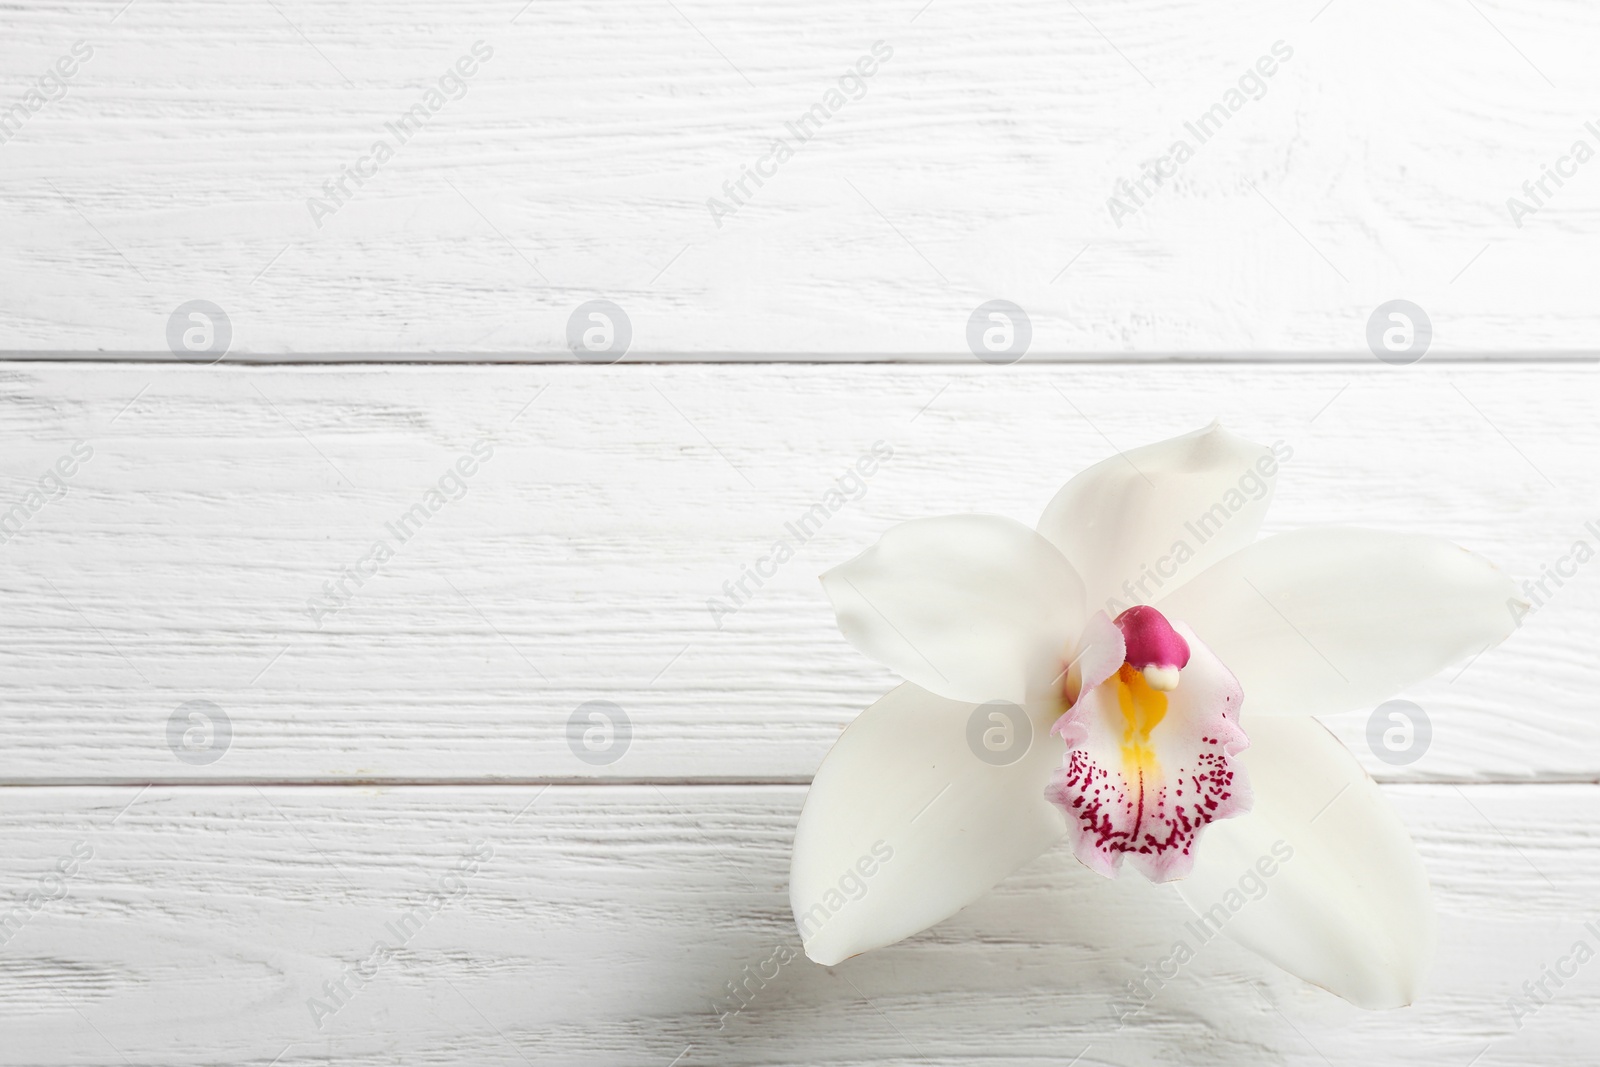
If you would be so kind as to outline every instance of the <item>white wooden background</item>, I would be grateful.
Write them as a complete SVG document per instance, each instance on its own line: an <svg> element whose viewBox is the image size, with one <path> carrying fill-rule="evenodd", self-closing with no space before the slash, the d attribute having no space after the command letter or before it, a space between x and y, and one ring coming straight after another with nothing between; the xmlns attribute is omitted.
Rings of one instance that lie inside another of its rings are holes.
<svg viewBox="0 0 1600 1067"><path fill-rule="evenodd" d="M1578 1L1262 2L747 4L685 0L503 3L111 0L0 11L0 116L81 40L94 55L0 152L0 512L80 442L93 454L0 550L0 906L27 919L0 947L0 1064L1069 1064L1516 1064L1593 1061L1600 972L1584 968L1530 1017L1507 1006L1600 917L1600 725L1596 704L1600 585L1587 567L1555 589L1505 646L1408 694L1434 721L1432 747L1403 768L1372 757L1361 712L1328 721L1387 789L1423 850L1442 914L1433 987L1413 1009L1364 1014L1218 940L1124 1027L1110 1002L1171 944L1186 909L1170 890L1087 875L1064 851L1044 857L946 925L832 969L795 959L739 1015L718 1019L726 985L796 940L787 900L788 846L807 780L842 725L893 682L838 637L814 576L906 517L975 509L1031 521L1066 476L1115 450L1222 418L1242 434L1291 446L1269 528L1338 521L1447 535L1535 581L1600 524L1593 247L1600 224L1600 163L1584 167L1517 228L1504 202L1591 132L1600 14ZM1295 55L1162 192L1119 230L1104 203L1280 39ZM304 205L479 39L495 50L468 87L319 230ZM895 53L855 99L719 229L704 205L880 39ZM707 605L878 440L895 455L750 602L717 623ZM306 604L480 440L494 456L347 604L317 625ZM307 1004L476 847L492 852L448 906L320 1027ZM594 297L627 310L635 342L616 367L565 363L566 318ZM1425 362L1392 368L1366 351L1367 315L1393 297L1423 305L1436 333ZM986 367L966 351L967 315L995 296L1028 310L1035 342L1019 365ZM167 317L190 299L213 300L233 321L233 352L213 368L171 361ZM582 763L567 746L567 716L589 699L625 708L634 736L615 763ZM168 718L197 699L225 710L233 736L215 763L181 762L169 746Z"/></svg>

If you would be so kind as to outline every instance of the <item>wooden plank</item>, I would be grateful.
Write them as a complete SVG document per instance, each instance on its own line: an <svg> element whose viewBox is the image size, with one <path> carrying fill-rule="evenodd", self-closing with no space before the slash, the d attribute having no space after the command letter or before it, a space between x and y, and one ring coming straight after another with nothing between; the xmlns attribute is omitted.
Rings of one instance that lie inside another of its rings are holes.
<svg viewBox="0 0 1600 1067"><path fill-rule="evenodd" d="M1065 1063L1314 1064L1365 1062L1440 1065L1581 1061L1592 1039L1596 976L1583 968L1519 1021L1507 1001L1592 934L1600 792L1594 786L1411 786L1389 789L1425 854L1442 914L1439 959L1429 991L1412 1009L1367 1014L1277 971L1223 937L1195 946L1194 960L1157 989L1147 1008L1118 1026L1113 1001L1184 939L1187 910L1173 892L1132 877L1105 883L1057 849L951 920L909 941L827 969L781 954L796 941L787 901L788 846L803 792L799 787L307 788L11 788L0 806L0 876L12 902L42 886L47 899L0 945L0 1064L396 1063L717 1064ZM726 984L744 979L766 970L736 1014ZM330 1015L317 1006L341 978L346 990ZM438 911L402 919L439 892ZM394 944L392 956L371 959L378 940Z"/></svg>
<svg viewBox="0 0 1600 1067"><path fill-rule="evenodd" d="M1582 0L1417 3L1375 25L1358 4L1209 4L1196 0L982 6L917 0L869 9L839 0L771 5L402 0L384 5L113 3L10 6L0 18L0 66L14 74L3 107L39 88L38 106L8 126L0 184L0 350L167 352L168 317L187 300L208 299L228 312L238 354L562 355L570 315L588 299L611 299L629 314L635 353L968 354L967 319L986 300L1008 298L1031 316L1035 354L1364 352L1368 317L1384 301L1407 298L1428 311L1438 353L1592 348L1597 315L1581 265L1600 228L1600 181L1571 158L1575 141L1600 144L1588 123L1600 73L1587 55L1600 15ZM1146 176L1182 139L1194 155L1158 186ZM420 104L428 119L402 138L390 127ZM724 188L759 166L771 176L735 195ZM1202 138L1189 128L1219 105L1227 117ZM815 106L829 115L820 130L790 131ZM428 100L464 58L474 74ZM50 79L63 59L75 68L61 90ZM858 86L851 73L866 56L877 69ZM395 154L379 164L371 147L382 139ZM1533 212L1513 218L1512 196Z"/></svg>
<svg viewBox="0 0 1600 1067"><path fill-rule="evenodd" d="M0 443L5 508L29 493L79 441L94 452L0 549L5 608L0 627L0 780L11 782L556 778L807 780L840 728L894 681L840 639L813 577L903 519L963 510L1033 520L1065 477L1112 451L1224 418L1240 432L1289 445L1270 529L1333 521L1446 535L1533 580L1564 558L1597 515L1595 368L1587 366L1444 368L1336 367L436 367L286 368L0 365ZM1434 721L1432 748L1410 766L1389 766L1366 751L1364 711L1332 723L1377 774L1391 779L1596 778L1600 762L1589 639L1600 624L1595 576L1578 567L1504 647L1410 694ZM877 443L893 450L863 487L728 615L709 608L815 504ZM587 701L612 701L630 717L632 742L612 763L582 762L569 745L568 720ZM180 761L169 728L203 754L219 737L179 708L208 700L229 717L232 740L213 763ZM325 585L355 565L373 571L330 613ZM412 510L440 487L451 497L423 523ZM458 478L477 441L493 455ZM395 552L378 567L372 548L381 539Z"/></svg>

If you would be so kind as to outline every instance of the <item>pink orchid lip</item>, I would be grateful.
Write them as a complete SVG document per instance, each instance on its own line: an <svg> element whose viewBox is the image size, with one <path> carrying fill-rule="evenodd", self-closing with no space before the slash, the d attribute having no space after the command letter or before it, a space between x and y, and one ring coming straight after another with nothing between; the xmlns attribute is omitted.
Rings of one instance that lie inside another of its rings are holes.
<svg viewBox="0 0 1600 1067"><path fill-rule="evenodd" d="M1188 665L1191 653L1188 643L1173 627L1160 611L1147 605L1138 605L1123 611L1113 621L1123 636L1126 648L1125 662L1145 675L1148 682L1156 689L1166 691L1176 688L1180 671Z"/></svg>
<svg viewBox="0 0 1600 1067"><path fill-rule="evenodd" d="M1075 855L1095 872L1114 878L1126 859L1153 881L1169 881L1190 873L1200 832L1212 822L1250 811L1252 794L1236 756L1249 746L1237 718L1243 695L1237 679L1188 626L1172 624L1155 608L1135 607L1111 620L1099 612L1080 641L1097 657L1082 669L1079 693L1051 730L1067 744L1066 758L1045 793L1066 815Z"/></svg>

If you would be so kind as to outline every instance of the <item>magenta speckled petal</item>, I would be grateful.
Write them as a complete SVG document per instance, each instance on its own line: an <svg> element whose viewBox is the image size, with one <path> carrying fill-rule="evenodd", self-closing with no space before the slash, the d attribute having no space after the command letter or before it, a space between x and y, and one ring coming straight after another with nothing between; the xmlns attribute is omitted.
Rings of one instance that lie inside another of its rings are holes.
<svg viewBox="0 0 1600 1067"><path fill-rule="evenodd" d="M1065 763L1047 788L1047 796L1066 813L1075 855L1098 874L1116 876L1125 857L1152 881L1182 878L1193 866L1193 851L1201 830L1210 822L1249 811L1252 792L1235 757L1249 746L1237 719L1243 695L1235 676L1184 626L1189 655L1179 687L1167 693L1152 689L1139 672L1128 664L1081 698L1052 728L1068 745Z"/></svg>

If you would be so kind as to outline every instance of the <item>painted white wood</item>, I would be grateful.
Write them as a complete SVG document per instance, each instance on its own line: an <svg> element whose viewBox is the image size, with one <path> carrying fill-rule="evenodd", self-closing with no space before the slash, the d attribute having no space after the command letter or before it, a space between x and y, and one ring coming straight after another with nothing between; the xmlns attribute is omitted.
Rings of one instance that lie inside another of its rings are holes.
<svg viewBox="0 0 1600 1067"><path fill-rule="evenodd" d="M954 918L916 938L825 970L802 958L781 964L781 950L796 943L787 897L788 847L803 791L797 787L326 788L92 788L7 790L0 812L0 873L8 901L33 888L61 857L92 851L0 949L0 1064L420 1063L541 1064L896 1064L903 1063L1086 1064L1424 1064L1584 1062L1592 1045L1597 963L1589 962L1520 1021L1507 1003L1584 940L1592 950L1600 795L1594 786L1406 786L1388 790L1419 840L1442 913L1439 958L1428 991L1410 1010L1366 1013L1283 974L1223 937L1202 943L1182 925L1191 916L1173 892L1132 877L1107 883L1057 849ZM308 1002L355 964L366 967L375 942L442 885L457 895L418 926L330 1016ZM1181 939L1195 956L1120 1028L1113 1002ZM734 1015L726 985L764 968L769 978Z"/></svg>
<svg viewBox="0 0 1600 1067"><path fill-rule="evenodd" d="M1595 8L1575 0L1251 3L729 3L109 1L0 11L0 354L0 523L0 910L0 974L0 1064L716 1064L1576 1064L1591 1056L1596 985L1587 965L1558 988L1542 977L1582 939L1593 949L1600 742L1594 658L1600 591L1573 543L1600 546L1591 249L1600 226L1600 172L1573 143L1596 149ZM1409 694L1433 719L1433 745L1417 763L1391 767L1366 749L1364 711L1329 723L1387 787L1421 844L1443 911L1435 986L1411 1011L1362 1014L1218 939L1120 1029L1112 998L1170 953L1183 906L1143 882L1102 883L1056 853L935 931L828 971L796 959L729 1018L725 987L794 941L785 875L803 785L844 723L893 682L839 639L813 576L904 518L967 509L1033 520L1062 478L1104 454L1222 416L1243 433L1291 445L1271 529L1336 520L1449 535L1535 583L1540 607L1508 645ZM310 1003L476 847L493 850L461 892L319 1028ZM894 454L738 611L717 619L707 606L881 440ZM570 316L591 299L614 300L630 319L629 366L317 366L318 361L563 360ZM1119 226L1109 205L1281 40L1273 76ZM167 358L173 311L192 299L218 304L231 325L230 365L210 368L74 360ZM1433 320L1431 362L1393 369L1367 357L1367 318L1395 297L1417 302ZM1033 327L1028 361L1003 369L971 360L967 318L995 297L1021 304ZM460 61L463 85L347 199L335 183ZM625 708L634 733L614 763L583 762L568 743L568 717L588 700ZM804 145L787 129L882 40L871 79ZM306 607L382 538L396 551L331 614ZM784 136L797 150L741 205L725 189ZM232 734L214 762L191 762L222 720L184 717L198 700L222 709ZM432 487L454 496L403 537L390 530ZM846 365L658 366L647 362L787 357ZM1510 1000L1543 979L1553 997L1520 1019Z"/></svg>
<svg viewBox="0 0 1600 1067"><path fill-rule="evenodd" d="M965 322L980 302L1005 297L1029 312L1035 353L1365 352L1364 324L1379 303L1406 297L1431 315L1437 353L1593 348L1597 318L1585 268L1600 221L1600 169L1573 161L1573 142L1600 143L1589 123L1600 74L1590 56L1600 13L1581 0L1428 0L1399 9L1362 0L1217 5L1195 0L981 4L917 0L869 6L835 0L782 4L403 0L387 3L106 2L14 5L0 15L1 108L26 98L82 40L93 52L0 146L0 350L165 352L167 317L186 300L211 299L231 316L237 353L564 353L567 318L586 299L610 298L630 315L635 353L967 354ZM894 52L805 144L787 131L880 41ZM402 144L387 130L480 41L493 55ZM1293 53L1203 144L1185 128L1233 93L1278 40ZM396 152L318 227L307 204L387 136ZM1118 227L1107 205L1182 139L1195 154ZM722 187L769 157L775 137L789 137L796 151L738 207ZM706 203L713 196L738 209L718 225ZM1514 221L1509 197L1537 209Z"/></svg>
<svg viewBox="0 0 1600 1067"><path fill-rule="evenodd" d="M8 781L684 778L807 781L839 729L895 681L841 640L814 576L904 519L956 511L993 512L1032 522L1064 478L1113 450L1187 430L1220 416L1242 433L1290 447L1269 529L1335 521L1449 536L1525 579L1569 563L1574 541L1598 545L1596 373L1591 365L1464 367L903 366L453 367L264 368L12 363L0 367L0 503L9 509L80 439L94 454L0 551L0 777ZM1600 625L1600 587L1587 564L1555 586L1508 644L1410 693L1434 722L1432 748L1409 767L1378 762L1366 748L1364 710L1331 724L1381 779L1595 779L1600 773L1592 636ZM733 613L718 619L707 605L760 559L879 441L894 452L835 515ZM582 763L568 745L568 716L592 700L615 702L632 720L632 745L611 764ZM232 721L231 748L209 765L182 763L169 747L169 719L188 701L214 701ZM403 544L389 529L482 440L494 448L466 485ZM396 553L318 627L306 605L380 539Z"/></svg>

